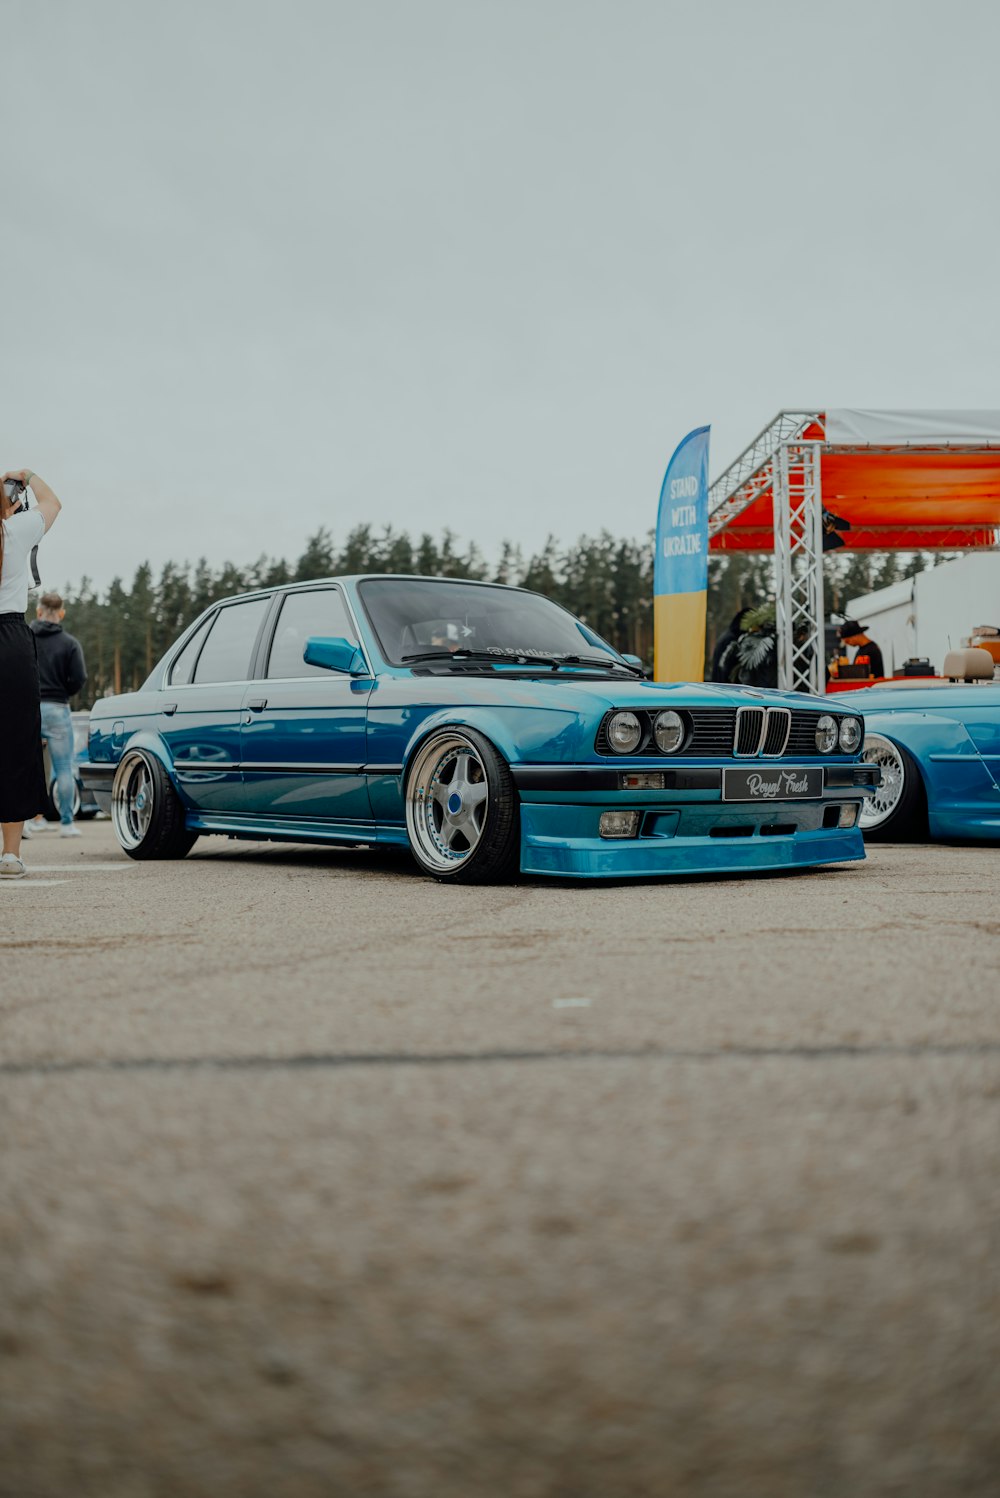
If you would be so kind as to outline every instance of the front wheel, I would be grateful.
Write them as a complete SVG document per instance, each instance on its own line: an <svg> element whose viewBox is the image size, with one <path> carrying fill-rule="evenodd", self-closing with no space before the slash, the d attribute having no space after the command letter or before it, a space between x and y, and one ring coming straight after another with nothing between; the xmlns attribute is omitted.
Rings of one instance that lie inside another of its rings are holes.
<svg viewBox="0 0 1000 1498"><path fill-rule="evenodd" d="M135 860L180 858L186 855L199 835L186 829L182 804L163 766L156 757L142 750L132 750L125 753L119 764L113 781L111 814L115 832L124 851Z"/></svg>
<svg viewBox="0 0 1000 1498"><path fill-rule="evenodd" d="M519 809L516 789L508 765L486 737L471 729L447 728L433 733L417 750L406 778L406 821L411 850L420 869L438 879L473 883L501 880L516 871L519 842Z"/></svg>
<svg viewBox="0 0 1000 1498"><path fill-rule="evenodd" d="M913 840L927 835L926 795L918 766L906 749L880 734L868 733L865 737L862 758L864 762L878 765L882 772L881 784L872 796L866 797L859 821L863 833L868 840L900 841Z"/></svg>

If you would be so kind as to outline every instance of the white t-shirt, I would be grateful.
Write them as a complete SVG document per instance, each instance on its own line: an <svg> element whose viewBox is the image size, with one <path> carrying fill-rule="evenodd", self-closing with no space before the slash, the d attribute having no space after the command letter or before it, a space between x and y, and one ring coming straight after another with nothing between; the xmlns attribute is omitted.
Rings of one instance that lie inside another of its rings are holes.
<svg viewBox="0 0 1000 1498"><path fill-rule="evenodd" d="M33 581L30 575L29 566L32 549L40 542L45 533L45 525L41 512L34 508L9 517L3 521L3 560L0 575L0 613L25 613L27 609L29 587Z"/></svg>

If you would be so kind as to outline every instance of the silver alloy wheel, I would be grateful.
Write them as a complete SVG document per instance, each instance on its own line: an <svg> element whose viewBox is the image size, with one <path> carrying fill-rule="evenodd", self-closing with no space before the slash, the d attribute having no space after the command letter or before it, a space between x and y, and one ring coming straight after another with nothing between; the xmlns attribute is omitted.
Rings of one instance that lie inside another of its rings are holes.
<svg viewBox="0 0 1000 1498"><path fill-rule="evenodd" d="M474 744L459 731L448 729L433 735L420 749L407 779L406 820L409 837L422 862L435 870L452 870L469 859L479 845L486 822L489 801L486 769Z"/></svg>
<svg viewBox="0 0 1000 1498"><path fill-rule="evenodd" d="M896 745L881 735L869 732L865 737L862 759L865 763L878 765L882 772L881 784L872 796L866 796L862 808L859 821L862 830L870 830L882 826L898 807L906 785L906 771L902 757Z"/></svg>
<svg viewBox="0 0 1000 1498"><path fill-rule="evenodd" d="M154 785L150 767L144 755L137 751L124 756L117 769L112 788L112 818L115 831L121 845L127 849L136 848L142 843L149 829L154 809Z"/></svg>

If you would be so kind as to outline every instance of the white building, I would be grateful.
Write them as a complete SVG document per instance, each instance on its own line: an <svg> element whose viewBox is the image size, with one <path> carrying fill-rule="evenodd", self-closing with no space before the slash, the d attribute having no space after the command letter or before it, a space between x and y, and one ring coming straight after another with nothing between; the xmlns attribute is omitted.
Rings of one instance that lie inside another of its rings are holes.
<svg viewBox="0 0 1000 1498"><path fill-rule="evenodd" d="M961 647L975 627L986 624L1000 628L1000 552L972 552L875 592L852 599L845 610L848 616L869 627L868 632L882 650L886 675L892 675L908 657L927 657L936 671L940 671L947 650Z"/></svg>

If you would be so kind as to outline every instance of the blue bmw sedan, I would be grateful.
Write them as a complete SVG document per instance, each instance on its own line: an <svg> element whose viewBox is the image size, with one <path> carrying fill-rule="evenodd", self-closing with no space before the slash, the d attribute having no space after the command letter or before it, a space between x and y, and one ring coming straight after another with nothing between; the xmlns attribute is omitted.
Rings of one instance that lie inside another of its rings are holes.
<svg viewBox="0 0 1000 1498"><path fill-rule="evenodd" d="M451 579L379 575L336 578L257 592L213 604L176 642L138 692L103 699L93 708L84 783L109 804L120 845L133 859L182 858L200 836L407 846L423 872L442 880L489 882L516 873L602 879L798 867L864 858L859 814L881 771L859 759L865 730L860 715L802 695L720 685L649 682L636 659L622 656L583 623L542 595L499 585Z"/></svg>

